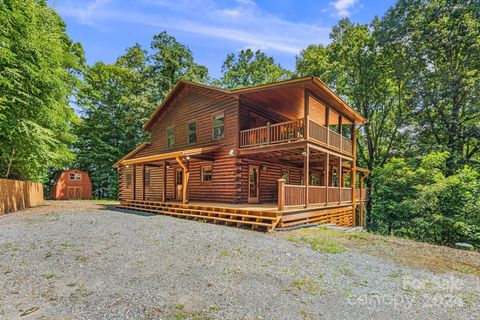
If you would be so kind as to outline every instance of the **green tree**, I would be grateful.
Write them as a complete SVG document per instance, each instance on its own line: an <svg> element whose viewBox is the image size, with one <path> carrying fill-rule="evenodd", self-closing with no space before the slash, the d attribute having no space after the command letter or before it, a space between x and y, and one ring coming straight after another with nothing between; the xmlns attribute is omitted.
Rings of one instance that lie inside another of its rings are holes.
<svg viewBox="0 0 480 320"><path fill-rule="evenodd" d="M357 154L360 165L365 165L371 172L378 166L384 165L394 152L405 150L406 132L402 130L408 122L411 113L405 101L409 97L404 87L403 73L397 68L389 52L381 49L376 40L378 20L369 25L352 23L349 19L343 19L333 29L330 37L332 41L328 46L316 45L311 45L301 52L297 59L296 72L301 76L316 75L331 87L368 120L357 136ZM366 179L367 187L372 190L373 173ZM370 209L370 201L367 208Z"/></svg>
<svg viewBox="0 0 480 320"><path fill-rule="evenodd" d="M196 64L189 49L178 42L172 37L163 32L155 37L151 45L154 50L150 53L142 48L138 44L126 50L125 54L118 58L116 62L110 65L100 62L87 68L84 77L84 83L79 92L77 101L81 109L81 119L76 129L78 140L74 147L77 154L77 165L81 168L89 171L94 187L94 196L98 198L116 198L118 190L117 175L112 165L135 147L148 139L147 134L142 130L142 126L174 84L181 79L186 79L204 82L208 80L207 68Z"/></svg>
<svg viewBox="0 0 480 320"><path fill-rule="evenodd" d="M448 152L432 153L424 157L419 164L409 164L403 159L390 159L383 168L378 167L375 172L375 189L372 212L373 222L369 227L375 232L411 238L419 240L451 245L457 242L468 242L480 247L480 181L478 172L466 166L452 175L445 175L448 170L447 163L450 156Z"/></svg>
<svg viewBox="0 0 480 320"><path fill-rule="evenodd" d="M237 56L234 53L228 54L222 66L222 77L214 82L215 85L231 89L246 87L269 83L275 82L288 79L293 76L292 72L285 69L272 58L260 51L253 52L250 48L245 50L241 50Z"/></svg>
<svg viewBox="0 0 480 320"><path fill-rule="evenodd" d="M76 76L84 61L82 47L77 43L73 43L66 33L64 21L43 1L28 0L24 1L4 0L0 6L0 170L2 177L40 181L44 179L49 167L62 167L73 160L73 155L68 145L74 141L74 137L71 133L71 124L75 121L76 117L70 105L69 99L79 82Z"/></svg>
<svg viewBox="0 0 480 320"><path fill-rule="evenodd" d="M205 66L195 63L193 55L190 49L184 45L180 43L173 37L169 35L165 31L154 36L151 45L153 52L147 59L150 64L149 69L149 78L154 79L152 88L155 94L155 99L159 101L164 97L179 80L184 79L202 83L206 83L209 79L208 70Z"/></svg>
<svg viewBox="0 0 480 320"><path fill-rule="evenodd" d="M450 155L447 162L448 174L454 173L456 169L461 169L466 164L479 164L480 140L480 25L480 1L434 0L426 1L410 0L399 0L385 15L380 25L379 40L384 47L391 49L392 56L405 72L408 89L412 92L411 107L416 110L415 132L416 142L423 154L433 150L447 150Z"/></svg>

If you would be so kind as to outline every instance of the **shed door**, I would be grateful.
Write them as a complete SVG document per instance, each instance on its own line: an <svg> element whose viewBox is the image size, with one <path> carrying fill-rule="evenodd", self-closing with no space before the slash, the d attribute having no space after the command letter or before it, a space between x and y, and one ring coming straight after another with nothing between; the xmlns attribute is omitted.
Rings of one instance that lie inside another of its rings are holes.
<svg viewBox="0 0 480 320"><path fill-rule="evenodd" d="M77 200L82 198L82 188L80 187L68 187L67 192L67 199L70 200Z"/></svg>

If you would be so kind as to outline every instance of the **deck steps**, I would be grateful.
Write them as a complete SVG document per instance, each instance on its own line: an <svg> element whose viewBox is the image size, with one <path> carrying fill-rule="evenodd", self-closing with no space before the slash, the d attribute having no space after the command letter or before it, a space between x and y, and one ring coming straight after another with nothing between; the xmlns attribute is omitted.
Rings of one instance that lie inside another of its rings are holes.
<svg viewBox="0 0 480 320"><path fill-rule="evenodd" d="M148 212L196 220L202 220L219 224L240 227L248 227L255 230L273 231L277 227L289 227L308 223L325 224L334 224L340 226L353 226L353 221L352 206L348 205L332 208L319 208L306 211L302 209L297 212L283 212L254 210L220 207L194 204L194 205L156 201L140 200L122 200L118 208Z"/></svg>
<svg viewBox="0 0 480 320"><path fill-rule="evenodd" d="M185 205L173 203L167 203L154 201L132 200L121 201L119 208L126 209L149 212L177 217L188 218L199 220L203 220L215 223L222 223L226 225L233 225L239 227L243 227L247 226L253 229L262 229L268 231L273 231L281 218L275 212L246 210L229 208L212 207L195 205Z"/></svg>

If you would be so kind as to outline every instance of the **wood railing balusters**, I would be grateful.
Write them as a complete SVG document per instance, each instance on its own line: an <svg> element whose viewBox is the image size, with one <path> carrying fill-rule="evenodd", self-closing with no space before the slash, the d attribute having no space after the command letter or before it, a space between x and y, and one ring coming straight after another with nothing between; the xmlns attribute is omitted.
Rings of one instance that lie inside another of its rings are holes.
<svg viewBox="0 0 480 320"><path fill-rule="evenodd" d="M308 121L308 130L306 128L307 123L304 123L304 118L300 119L273 124L269 123L265 126L240 131L240 147L250 147L285 142L295 141L301 139L312 139L349 154L352 154L352 141L344 137L338 133L330 129L311 120ZM308 131L309 137L306 136L307 132Z"/></svg>

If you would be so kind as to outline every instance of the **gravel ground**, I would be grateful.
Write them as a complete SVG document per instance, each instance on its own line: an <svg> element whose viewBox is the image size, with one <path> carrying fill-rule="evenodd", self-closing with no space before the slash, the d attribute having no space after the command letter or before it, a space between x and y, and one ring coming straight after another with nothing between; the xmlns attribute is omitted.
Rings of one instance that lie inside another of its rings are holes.
<svg viewBox="0 0 480 320"><path fill-rule="evenodd" d="M87 202L49 202L46 206L0 217L0 318L7 319L296 319L480 319L480 278L455 273L437 274L424 270L400 266L351 250L337 254L314 251L305 244L288 241L281 236L157 215L141 214L130 211L118 210Z"/></svg>

